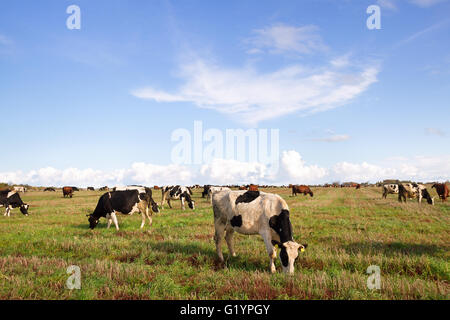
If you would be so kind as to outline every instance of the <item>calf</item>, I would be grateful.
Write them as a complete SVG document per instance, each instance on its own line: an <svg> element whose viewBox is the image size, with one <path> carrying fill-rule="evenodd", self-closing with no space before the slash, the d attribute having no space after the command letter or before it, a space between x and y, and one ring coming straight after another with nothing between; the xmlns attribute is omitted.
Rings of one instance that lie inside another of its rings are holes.
<svg viewBox="0 0 450 320"><path fill-rule="evenodd" d="M434 183L431 188L435 188L438 195L442 200L442 202L446 201L446 200L449 196L449 190L446 184L444 183L440 184L438 183Z"/></svg>
<svg viewBox="0 0 450 320"><path fill-rule="evenodd" d="M426 199L428 204L434 205L434 197L432 198L431 196L424 185L420 184L412 183L407 183L405 184L399 184L399 192L398 201L401 202L406 202L407 197L408 198L418 198L418 202L421 203L423 197Z"/></svg>
<svg viewBox="0 0 450 320"><path fill-rule="evenodd" d="M48 187L43 190L44 192L48 191L51 192L55 192L56 191L55 188L51 187Z"/></svg>
<svg viewBox="0 0 450 320"><path fill-rule="evenodd" d="M69 196L68 197L72 198L74 190L73 187L69 187L65 186L67 187L63 187L62 192L63 190L63 197Z"/></svg>
<svg viewBox="0 0 450 320"><path fill-rule="evenodd" d="M150 226L152 223L151 212L149 212L150 206L154 212L159 212L157 205L153 200L151 190L148 188L144 188L144 193L137 189L120 191L114 191L106 193L101 196L93 213L89 215L88 214L89 228L94 229L98 223L101 217L105 217L108 221L107 228L110 228L111 222L114 222L117 231L119 228L116 212L121 214L130 215L138 211L141 213L142 217L141 230L144 226L146 217L148 218Z"/></svg>
<svg viewBox="0 0 450 320"><path fill-rule="evenodd" d="M233 246L232 238L235 231L242 234L251 235L260 234L264 240L265 245L270 259L270 270L273 274L276 271L274 263L276 256L276 250L274 246L277 245L280 249L280 256L283 272L288 273L294 273L294 263L298 255L298 250L303 251L307 245L303 245L296 243L293 239L292 226L289 217L289 209L287 204L279 195L255 191L221 191L213 194L212 200L213 204L216 250L219 258L222 263L224 262L221 245L225 232L226 232L225 238L231 255L236 256Z"/></svg>
<svg viewBox="0 0 450 320"><path fill-rule="evenodd" d="M175 186L171 186L169 187L167 186L162 188L162 193L161 210L163 207L165 200L171 209L172 207L170 203L170 200L180 200L181 204L182 210L185 210L185 201L189 202L188 203L189 208L193 210L195 209L195 201L193 201L191 197L192 193L190 189L184 186L180 186L179 185Z"/></svg>
<svg viewBox="0 0 450 320"><path fill-rule="evenodd" d="M5 207L6 210L4 216L6 216L10 217L10 213L13 208L19 208L23 215L28 216L28 211L29 205L25 203L21 200L20 196L16 191L6 190L2 190L0 193L0 207Z"/></svg>
<svg viewBox="0 0 450 320"><path fill-rule="evenodd" d="M306 195L308 194L312 197L313 197L313 193L309 187L305 185L293 185L292 188L292 196L296 196L298 192L298 194L302 194Z"/></svg>
<svg viewBox="0 0 450 320"><path fill-rule="evenodd" d="M383 191L382 198L387 198L387 195L390 194L398 194L399 192L399 185L397 184L384 184L382 188Z"/></svg>

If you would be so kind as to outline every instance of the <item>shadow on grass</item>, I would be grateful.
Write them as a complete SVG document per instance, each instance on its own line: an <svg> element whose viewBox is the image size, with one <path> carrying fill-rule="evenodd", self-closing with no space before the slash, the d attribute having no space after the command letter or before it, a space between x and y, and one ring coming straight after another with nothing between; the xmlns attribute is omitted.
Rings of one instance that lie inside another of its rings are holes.
<svg viewBox="0 0 450 320"><path fill-rule="evenodd" d="M211 241L211 246L206 249L204 245L200 245L194 242L186 244L172 241L165 241L163 242L159 242L155 244L150 244L150 247L155 250L169 254L172 253L179 253L189 257L199 254L203 255L207 257L208 263L212 266L214 270L218 271L222 270L224 266L219 262L214 245ZM242 255L240 256L238 252L236 257L232 257L224 250L225 265L229 268L236 269L240 269L248 271L263 271L268 269L269 260L267 256L267 261L260 261L260 259Z"/></svg>
<svg viewBox="0 0 450 320"><path fill-rule="evenodd" d="M416 256L425 255L438 255L444 251L442 247L437 245L429 244L419 244L396 242L387 243L379 242L357 242L346 245L341 246L349 253L356 254L360 253L365 255L370 254L381 254L387 256L394 256L399 254L408 255L418 255Z"/></svg>

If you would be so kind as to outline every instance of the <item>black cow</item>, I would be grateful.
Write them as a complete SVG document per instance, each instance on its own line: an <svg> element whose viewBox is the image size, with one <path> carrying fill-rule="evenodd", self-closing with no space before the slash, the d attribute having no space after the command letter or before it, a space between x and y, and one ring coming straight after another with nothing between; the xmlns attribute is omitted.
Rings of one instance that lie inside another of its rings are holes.
<svg viewBox="0 0 450 320"><path fill-rule="evenodd" d="M87 187L87 190L90 191L95 191L94 187Z"/></svg>
<svg viewBox="0 0 450 320"><path fill-rule="evenodd" d="M150 206L153 212L159 212L158 206L152 197L151 189L145 187L144 192L139 192L142 190L134 190L114 191L106 193L101 196L93 213L89 215L88 214L89 228L94 229L102 216L108 219L108 228L110 228L111 222L114 222L117 230L119 230L118 221L115 213L121 213L126 215L130 215L138 211L142 214L142 222L140 228L144 228L146 216L149 220L150 226L152 223L151 212L149 212Z"/></svg>
<svg viewBox="0 0 450 320"><path fill-rule="evenodd" d="M9 190L2 190L4 191L0 191L0 207L5 207L6 209L4 216L10 216L10 212L12 208L17 208L19 207L21 212L26 216L28 216L28 211L29 205L23 202L21 199L19 194L13 191Z"/></svg>
<svg viewBox="0 0 450 320"><path fill-rule="evenodd" d="M210 190L211 185L204 185L202 194L202 198L206 198L204 197L208 196L209 188Z"/></svg>
<svg viewBox="0 0 450 320"><path fill-rule="evenodd" d="M56 191L55 188L51 187L48 187L43 190L44 192L48 191L51 192L55 192Z"/></svg>

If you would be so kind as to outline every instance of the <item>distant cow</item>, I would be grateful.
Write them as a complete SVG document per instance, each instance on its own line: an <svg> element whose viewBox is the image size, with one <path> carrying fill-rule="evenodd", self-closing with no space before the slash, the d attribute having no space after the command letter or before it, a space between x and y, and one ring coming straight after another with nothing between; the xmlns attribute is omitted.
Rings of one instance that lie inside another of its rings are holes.
<svg viewBox="0 0 450 320"><path fill-rule="evenodd" d="M55 192L56 191L55 188L51 187L48 187L43 190L45 193L46 191Z"/></svg>
<svg viewBox="0 0 450 320"><path fill-rule="evenodd" d="M208 196L208 192L210 187L212 186L210 185L204 185L202 194L202 198L204 198Z"/></svg>
<svg viewBox="0 0 450 320"><path fill-rule="evenodd" d="M313 193L309 187L305 185L292 185L292 196L296 196L298 194L302 194L306 195L308 194L312 197L313 197Z"/></svg>
<svg viewBox="0 0 450 320"><path fill-rule="evenodd" d="M109 190L108 186L106 186L99 188L99 191L108 191Z"/></svg>
<svg viewBox="0 0 450 320"><path fill-rule="evenodd" d="M154 190L159 190L160 188L160 187L155 185L154 188Z"/></svg>
<svg viewBox="0 0 450 320"><path fill-rule="evenodd" d="M108 220L107 228L110 228L112 221L115 225L117 231L119 227L116 213L120 213L126 215L130 215L136 212L140 212L142 216L142 222L140 228L143 228L145 224L145 220L147 217L151 226L152 222L150 207L153 212L160 212L155 202L153 201L151 189L147 188L139 189L107 192L101 196L93 213L88 215L89 227L94 230L102 216ZM142 190L145 192L140 192Z"/></svg>
<svg viewBox="0 0 450 320"><path fill-rule="evenodd" d="M361 188L361 184L357 184L355 188L356 189L360 189Z"/></svg>
<svg viewBox="0 0 450 320"><path fill-rule="evenodd" d="M258 185L251 184L248 186L248 190L251 191L258 191L259 189Z"/></svg>
<svg viewBox="0 0 450 320"><path fill-rule="evenodd" d="M390 194L398 194L399 192L399 185L397 184L384 184L382 188L383 191L382 198L387 198L387 195Z"/></svg>
<svg viewBox="0 0 450 320"><path fill-rule="evenodd" d="M25 193L27 191L26 187L20 186L14 186L13 189L14 191L19 192Z"/></svg>
<svg viewBox="0 0 450 320"><path fill-rule="evenodd" d="M5 207L6 210L4 216L10 216L10 213L13 208L20 208L20 211L26 216L28 216L28 211L29 205L25 203L21 200L20 195L15 191L7 190L4 190L0 191L0 207Z"/></svg>
<svg viewBox="0 0 450 320"><path fill-rule="evenodd" d="M180 200L181 202L181 206L182 210L185 210L185 203L187 200L189 208L193 210L195 209L195 201L193 201L191 197L192 193L190 189L188 187L182 186L176 185L178 186L167 186L162 188L162 193L161 210L163 207L163 205L166 201L170 208L172 208L171 203L170 205L170 200Z"/></svg>
<svg viewBox="0 0 450 320"><path fill-rule="evenodd" d="M63 190L63 197L68 197L72 198L74 190L73 191L73 187L69 187L65 186L67 187L63 187L62 192Z"/></svg>
<svg viewBox="0 0 450 320"><path fill-rule="evenodd" d="M272 273L276 272L274 261L276 257L276 250L274 246L277 245L281 249L280 256L283 272L288 273L294 273L294 263L298 255L298 249L302 251L307 247L294 241L293 236L292 227L289 216L289 209L287 203L279 195L255 191L222 191L214 193L213 198L213 206L214 218L216 251L221 262L224 262L221 245L224 235L231 255L236 256L233 246L233 235L235 231L242 234L251 235L260 234L264 240L270 260L270 270Z"/></svg>
<svg viewBox="0 0 450 320"><path fill-rule="evenodd" d="M424 198L426 199L428 204L434 205L434 197L432 198L431 196L424 185L420 184L412 183L406 183L404 184L399 184L399 192L398 201L400 202L404 201L405 203L407 198L418 198L418 202L421 203L423 197Z"/></svg>
<svg viewBox="0 0 450 320"><path fill-rule="evenodd" d="M87 190L90 191L95 191L94 187L87 187Z"/></svg>
<svg viewBox="0 0 450 320"><path fill-rule="evenodd" d="M442 202L446 201L446 200L449 196L449 190L448 186L444 183L434 183L431 188L435 188L438 195L441 200L442 198Z"/></svg>
<svg viewBox="0 0 450 320"><path fill-rule="evenodd" d="M208 198L211 202L212 200L212 195L217 192L222 191L229 190L227 191L231 190L231 189L227 187L215 186L210 186L208 193L208 195L207 200Z"/></svg>

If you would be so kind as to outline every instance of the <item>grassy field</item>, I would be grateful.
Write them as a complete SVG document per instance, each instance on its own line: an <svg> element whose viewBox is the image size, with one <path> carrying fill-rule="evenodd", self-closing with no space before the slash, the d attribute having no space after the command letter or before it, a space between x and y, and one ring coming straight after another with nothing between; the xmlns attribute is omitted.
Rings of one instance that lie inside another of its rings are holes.
<svg viewBox="0 0 450 320"><path fill-rule="evenodd" d="M0 216L0 299L449 299L450 285L450 204L437 201L434 207L411 200L406 204L397 203L396 194L382 200L380 188L365 188L358 190L351 188L314 188L314 198L301 196L291 197L288 189L263 190L280 193L290 206L295 240L309 245L306 251L299 255L294 276L282 275L280 263L277 258L277 274L268 273L268 257L261 237L235 234L235 246L238 257L228 257L226 270L218 267L213 239L213 217L211 205L200 197L201 191L195 189L196 210L181 211L179 202L173 202L174 209L165 209L162 213L153 215L153 226L140 230L141 215L119 216L120 231L106 228L106 220L102 219L95 231L89 230L86 215L92 212L102 192L76 192L73 199L63 198L61 193L28 192L21 198L31 205L29 217L23 216L18 209L14 209L10 218ZM81 268L82 289L68 291L66 268L74 264ZM371 265L378 265L381 269L381 290L369 290L366 285L367 279L366 268ZM161 192L154 191L154 199L160 203ZM227 260L228 250L224 242L224 254Z"/></svg>

